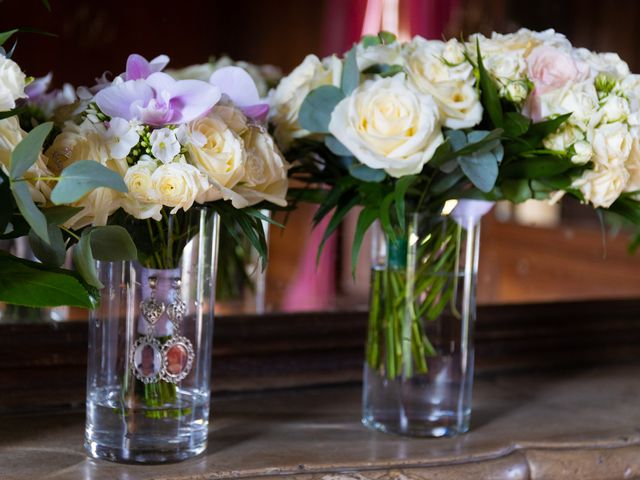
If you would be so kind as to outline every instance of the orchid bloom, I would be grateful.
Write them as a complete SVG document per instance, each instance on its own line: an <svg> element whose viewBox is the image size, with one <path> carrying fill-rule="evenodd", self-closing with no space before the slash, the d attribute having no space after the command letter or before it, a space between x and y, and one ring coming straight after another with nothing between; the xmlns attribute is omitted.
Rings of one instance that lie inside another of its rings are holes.
<svg viewBox="0 0 640 480"><path fill-rule="evenodd" d="M38 99L46 93L50 86L52 79L52 74L50 71L46 76L37 78L28 84L25 88L25 92L29 100L33 101Z"/></svg>
<svg viewBox="0 0 640 480"><path fill-rule="evenodd" d="M125 81L131 80L146 79L153 73L159 72L163 70L169 62L169 57L166 55L160 55L148 62L145 58L138 54L130 54L127 60L126 71L122 76Z"/></svg>
<svg viewBox="0 0 640 480"><path fill-rule="evenodd" d="M128 120L136 120L155 127L186 123L207 113L219 100L221 96L220 89L206 82L195 80L175 80L167 74L160 72L150 73L146 79L135 79L113 84L97 93L94 100L103 113L112 117L119 117Z"/></svg>
<svg viewBox="0 0 640 480"><path fill-rule="evenodd" d="M211 76L209 82L213 85L219 88L222 93L228 96L235 105L239 107L246 116L259 121L264 121L268 115L269 107L268 103L261 102L257 88L251 76L242 68L233 66L228 66L216 70Z"/></svg>

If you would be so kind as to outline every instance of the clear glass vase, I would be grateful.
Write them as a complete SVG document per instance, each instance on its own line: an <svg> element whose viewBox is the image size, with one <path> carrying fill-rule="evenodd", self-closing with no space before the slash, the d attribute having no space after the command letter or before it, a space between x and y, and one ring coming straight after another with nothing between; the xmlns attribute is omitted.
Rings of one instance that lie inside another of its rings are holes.
<svg viewBox="0 0 640 480"><path fill-rule="evenodd" d="M375 224L372 241L372 269L370 307L363 389L363 423L368 427L390 433L417 436L452 436L469 430L474 363L473 335L476 312L476 278L479 249L479 222L477 218L448 215L415 214L407 218L405 233L388 239L381 227Z"/></svg>
<svg viewBox="0 0 640 480"><path fill-rule="evenodd" d="M127 226L137 244L139 261L125 262L97 262L98 275L104 286L99 307L90 314L87 387L85 447L91 456L121 462L157 463L183 460L203 452L207 444L210 391L210 378L219 221L218 216L203 208L193 208L177 216L167 215L160 221L137 221Z"/></svg>

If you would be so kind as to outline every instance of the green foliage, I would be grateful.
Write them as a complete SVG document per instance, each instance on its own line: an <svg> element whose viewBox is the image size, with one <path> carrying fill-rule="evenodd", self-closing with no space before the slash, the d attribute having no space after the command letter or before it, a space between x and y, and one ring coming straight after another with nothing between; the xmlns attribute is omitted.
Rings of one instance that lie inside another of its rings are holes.
<svg viewBox="0 0 640 480"><path fill-rule="evenodd" d="M356 59L356 47L354 46L348 53L345 60L342 72L341 81L341 88L344 95L348 96L358 87L360 74Z"/></svg>
<svg viewBox="0 0 640 480"><path fill-rule="evenodd" d="M324 140L326 147L334 154L338 156L350 156L353 154L345 146L332 135L327 135Z"/></svg>
<svg viewBox="0 0 640 480"><path fill-rule="evenodd" d="M18 29L14 29L6 31L0 33L0 46L1 46L12 36L20 30Z"/></svg>
<svg viewBox="0 0 640 480"><path fill-rule="evenodd" d="M10 176L12 180L19 180L24 174L37 160L42 150L42 147L53 126L53 122L47 122L36 127L17 145L11 155Z"/></svg>
<svg viewBox="0 0 640 480"><path fill-rule="evenodd" d="M33 201L26 181L17 181L11 183L11 189L15 203L21 215L31 228L44 242L49 243L48 226L46 218L42 212Z"/></svg>
<svg viewBox="0 0 640 480"><path fill-rule="evenodd" d="M353 162L349 167L349 173L354 177L359 180L366 182L381 182L386 178L386 174L384 170L378 169L374 169L367 166L358 162Z"/></svg>
<svg viewBox="0 0 640 480"><path fill-rule="evenodd" d="M373 74L378 75L383 78L393 76L404 71L404 69L401 65L393 64L376 64L369 67L362 72L368 74Z"/></svg>
<svg viewBox="0 0 640 480"><path fill-rule="evenodd" d="M49 243L44 242L39 236L35 234L32 229L29 233L29 243L34 254L43 264L52 267L58 267L62 266L65 260L66 252L66 246L60 228L54 225L48 224L48 231Z"/></svg>
<svg viewBox="0 0 640 480"><path fill-rule="evenodd" d="M342 90L334 86L329 85L325 85L312 90L305 98L301 106L299 114L298 121L301 127L313 133L329 133L328 128L332 113L336 105L344 98L344 94Z"/></svg>
<svg viewBox="0 0 640 480"><path fill-rule="evenodd" d="M108 168L93 160L81 160L70 165L62 171L58 182L51 194L51 199L54 204L58 205L66 203L72 203L83 197L84 195L98 187L107 187L122 192L127 192L128 190L121 176L116 172Z"/></svg>
<svg viewBox="0 0 640 480"><path fill-rule="evenodd" d="M98 294L97 290L86 284L72 271L61 269L53 269L36 262L20 259L0 250L0 292L0 301L12 304L34 307L46 307L66 305L87 308L94 308L97 302Z"/></svg>
<svg viewBox="0 0 640 480"><path fill-rule="evenodd" d="M498 93L498 89L493 79L486 70L483 63L478 39L476 43L477 59L477 66L479 78L479 84L481 92L481 98L483 106L495 128L503 127L503 112L502 107Z"/></svg>

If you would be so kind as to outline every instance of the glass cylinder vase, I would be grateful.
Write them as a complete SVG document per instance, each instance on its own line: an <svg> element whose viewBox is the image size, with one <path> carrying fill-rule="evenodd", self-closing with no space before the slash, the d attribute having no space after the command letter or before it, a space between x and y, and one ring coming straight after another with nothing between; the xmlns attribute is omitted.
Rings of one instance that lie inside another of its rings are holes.
<svg viewBox="0 0 640 480"><path fill-rule="evenodd" d="M164 215L161 221L132 221L126 226L138 247L138 261L122 262L97 262L97 274L103 286L99 307L90 313L85 442L85 447L91 456L121 462L152 463L180 461L205 451L207 443L210 394L210 376L219 222L219 217L207 209L194 207L188 211L173 215Z"/></svg>
<svg viewBox="0 0 640 480"><path fill-rule="evenodd" d="M414 214L407 219L405 233L389 237L379 225L375 225L372 240L372 271L369 320L364 371L363 400L363 423L368 427L390 433L417 436L452 436L469 430L474 363L473 337L476 312L476 278L479 250L479 222L477 218L456 215Z"/></svg>

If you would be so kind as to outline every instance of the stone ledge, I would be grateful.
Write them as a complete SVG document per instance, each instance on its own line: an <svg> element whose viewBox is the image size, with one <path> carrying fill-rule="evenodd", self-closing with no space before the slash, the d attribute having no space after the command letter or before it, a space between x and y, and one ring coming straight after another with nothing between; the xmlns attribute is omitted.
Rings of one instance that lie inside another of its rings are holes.
<svg viewBox="0 0 640 480"><path fill-rule="evenodd" d="M447 439L424 439L396 437L366 430L359 422L359 386L345 386L287 390L277 392L219 396L214 399L209 449L204 455L182 463L158 466L120 465L86 458L82 449L83 412L67 412L0 416L0 476L3 480L50 479L204 480L230 478L265 478L283 475L301 480L462 479L562 479L599 480L640 478L640 365L564 371L551 375L539 373L482 376L476 382L472 431L460 437Z"/></svg>

